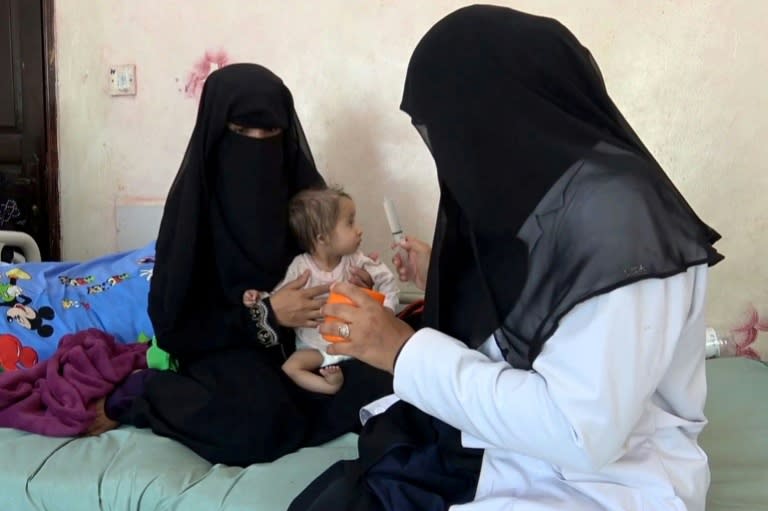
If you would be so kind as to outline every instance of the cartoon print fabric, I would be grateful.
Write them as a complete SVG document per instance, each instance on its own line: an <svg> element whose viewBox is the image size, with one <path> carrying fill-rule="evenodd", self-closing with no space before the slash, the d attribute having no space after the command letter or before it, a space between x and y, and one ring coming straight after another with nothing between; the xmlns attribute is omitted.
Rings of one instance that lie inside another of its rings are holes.
<svg viewBox="0 0 768 511"><path fill-rule="evenodd" d="M131 343L153 337L153 329L147 313L147 300L154 264L155 245L154 241L145 247L132 251L104 256L84 263L70 262L28 263L13 265L0 263L0 368L0 372L25 368L51 357L63 336L90 328L96 328L113 335L119 343Z"/></svg>

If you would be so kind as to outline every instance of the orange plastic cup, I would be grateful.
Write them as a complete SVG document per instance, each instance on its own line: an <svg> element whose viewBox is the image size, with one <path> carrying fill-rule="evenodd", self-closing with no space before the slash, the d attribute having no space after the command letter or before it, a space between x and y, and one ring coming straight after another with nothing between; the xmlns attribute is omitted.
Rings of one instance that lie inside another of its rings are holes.
<svg viewBox="0 0 768 511"><path fill-rule="evenodd" d="M348 297L336 291L332 291L329 296L327 302L329 304L343 304L355 306L357 305ZM385 300L385 295L379 292L370 289L360 288L369 296L375 300L380 304L383 305ZM330 342L342 342L346 341L346 338L338 336L323 334L323 338ZM339 322L343 322L341 319L330 316L325 316L324 323Z"/></svg>

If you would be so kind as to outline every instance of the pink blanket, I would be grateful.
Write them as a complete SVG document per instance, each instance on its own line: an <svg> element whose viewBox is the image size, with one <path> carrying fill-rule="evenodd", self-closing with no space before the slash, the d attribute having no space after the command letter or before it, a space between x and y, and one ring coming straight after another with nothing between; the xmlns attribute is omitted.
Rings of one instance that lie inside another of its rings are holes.
<svg viewBox="0 0 768 511"><path fill-rule="evenodd" d="M0 374L0 425L50 436L74 436L84 433L95 419L96 412L91 409L96 401L108 395L115 386L135 370L146 368L146 344L119 344L109 335L94 328L66 336L62 339L56 352L51 358L30 368Z"/></svg>

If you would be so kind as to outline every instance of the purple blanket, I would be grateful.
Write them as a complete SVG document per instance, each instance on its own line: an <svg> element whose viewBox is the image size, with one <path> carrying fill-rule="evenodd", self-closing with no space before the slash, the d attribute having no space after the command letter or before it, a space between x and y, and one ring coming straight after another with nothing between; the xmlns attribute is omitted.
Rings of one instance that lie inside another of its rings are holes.
<svg viewBox="0 0 768 511"><path fill-rule="evenodd" d="M30 368L0 374L0 425L49 436L75 436L84 433L96 417L96 412L92 410L95 403L109 394L115 386L135 370L146 368L146 344L119 344L111 336L94 328L66 336L61 341L57 350L51 358Z"/></svg>

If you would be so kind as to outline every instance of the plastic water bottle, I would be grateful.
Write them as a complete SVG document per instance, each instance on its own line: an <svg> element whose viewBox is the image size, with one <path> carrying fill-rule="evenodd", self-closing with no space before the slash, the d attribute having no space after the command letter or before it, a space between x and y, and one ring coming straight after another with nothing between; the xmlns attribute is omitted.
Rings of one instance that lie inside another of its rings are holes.
<svg viewBox="0 0 768 511"><path fill-rule="evenodd" d="M711 327L706 329L705 334L706 342L705 347L706 358L716 358L737 356L737 345L733 337L730 332L726 334L718 331Z"/></svg>

